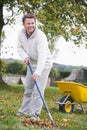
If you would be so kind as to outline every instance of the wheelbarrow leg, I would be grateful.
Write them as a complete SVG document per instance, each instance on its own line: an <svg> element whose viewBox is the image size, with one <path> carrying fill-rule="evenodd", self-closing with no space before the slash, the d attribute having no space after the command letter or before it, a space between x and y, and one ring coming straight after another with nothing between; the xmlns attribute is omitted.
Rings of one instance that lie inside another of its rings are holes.
<svg viewBox="0 0 87 130"><path fill-rule="evenodd" d="M79 103L84 114L86 114L86 112L82 104L80 103Z"/></svg>

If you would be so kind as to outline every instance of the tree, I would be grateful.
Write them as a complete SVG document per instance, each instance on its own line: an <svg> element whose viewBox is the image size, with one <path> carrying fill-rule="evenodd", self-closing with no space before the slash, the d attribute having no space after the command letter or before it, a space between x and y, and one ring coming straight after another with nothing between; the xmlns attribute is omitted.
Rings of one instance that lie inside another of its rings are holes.
<svg viewBox="0 0 87 130"><path fill-rule="evenodd" d="M48 0L21 0L24 6L25 11L28 12L34 12L36 15L39 21L39 22L43 23L41 25L41 27L46 33L49 39L52 39L57 37L55 36L61 35L65 37L67 39L65 40L71 39L75 41L75 43L82 43L82 39L85 39L83 40L87 41L87 8L87 1L85 0Z"/></svg>
<svg viewBox="0 0 87 130"><path fill-rule="evenodd" d="M49 41L52 43L51 41L53 40L54 41L57 36L60 35L65 36L63 37L67 40L70 39L74 40L76 44L83 43L83 41L87 41L87 1L85 0L14 0L3 0L5 1L0 1L0 45L1 43L1 34L3 27L5 24L9 24L13 22L15 18L14 15L19 14L21 10L23 13L27 12L31 12L35 14L36 15L39 22L40 23L39 26L47 35ZM7 12L11 11L11 16L4 18L3 12L3 8L5 8L9 11ZM1 69L1 61L0 63L0 71ZM51 47L53 48L53 46L51 43ZM1 78L1 72L0 74L0 80Z"/></svg>
<svg viewBox="0 0 87 130"><path fill-rule="evenodd" d="M4 34L3 29L4 25L13 23L15 18L16 14L19 14L20 13L19 6L21 9L20 3L19 5L19 1L9 0L3 0L5 1L0 1L0 51L1 49L1 44L3 40L3 37L2 37ZM2 78L2 74L1 71L2 73L1 68L2 70L1 58L0 59L0 81L2 82L3 81ZM5 7L9 14L10 11L10 15L9 15L5 17L4 16L4 12L3 11ZM0 52L1 54L1 50Z"/></svg>

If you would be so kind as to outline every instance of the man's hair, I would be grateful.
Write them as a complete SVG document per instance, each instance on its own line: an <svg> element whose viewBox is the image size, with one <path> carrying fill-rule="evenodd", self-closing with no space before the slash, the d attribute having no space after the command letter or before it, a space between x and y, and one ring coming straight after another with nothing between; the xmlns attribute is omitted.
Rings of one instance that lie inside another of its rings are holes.
<svg viewBox="0 0 87 130"><path fill-rule="evenodd" d="M36 17L32 14L27 14L23 16L22 21L24 23L26 18L33 18L35 21L36 23Z"/></svg>

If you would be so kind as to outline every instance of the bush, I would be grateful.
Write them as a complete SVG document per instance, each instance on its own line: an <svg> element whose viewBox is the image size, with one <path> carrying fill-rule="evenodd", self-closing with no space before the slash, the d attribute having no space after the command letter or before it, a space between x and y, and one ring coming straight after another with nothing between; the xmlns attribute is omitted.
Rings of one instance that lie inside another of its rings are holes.
<svg viewBox="0 0 87 130"><path fill-rule="evenodd" d="M52 68L50 72L49 76L51 79L51 86L55 86L55 81L59 79L60 79L60 74L58 70L59 69L57 69L53 67Z"/></svg>
<svg viewBox="0 0 87 130"><path fill-rule="evenodd" d="M26 65L20 62L16 61L17 62L13 61L15 62L11 62L7 64L6 73L9 74L20 74L25 75L26 73Z"/></svg>
<svg viewBox="0 0 87 130"><path fill-rule="evenodd" d="M62 79L68 77L70 75L71 71L60 71L60 78Z"/></svg>

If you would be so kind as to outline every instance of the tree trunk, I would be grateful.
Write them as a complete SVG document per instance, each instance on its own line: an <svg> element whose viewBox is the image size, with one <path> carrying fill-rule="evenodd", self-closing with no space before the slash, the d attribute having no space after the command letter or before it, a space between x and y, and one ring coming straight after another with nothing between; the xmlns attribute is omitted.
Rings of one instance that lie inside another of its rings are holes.
<svg viewBox="0 0 87 130"><path fill-rule="evenodd" d="M3 12L3 2L0 2L0 83L3 82L2 77L2 70L1 72L2 68L1 55L1 33L4 25Z"/></svg>

